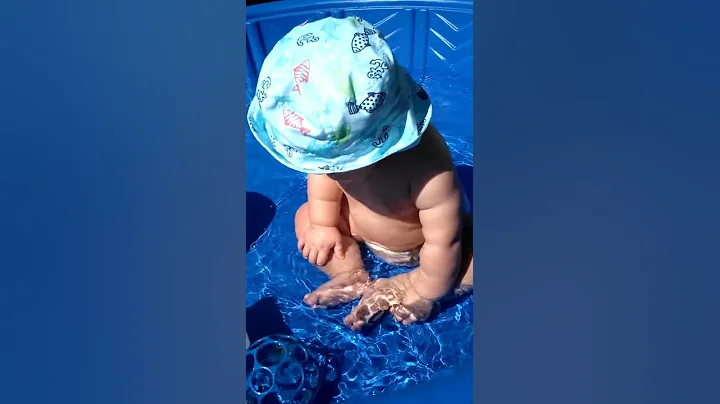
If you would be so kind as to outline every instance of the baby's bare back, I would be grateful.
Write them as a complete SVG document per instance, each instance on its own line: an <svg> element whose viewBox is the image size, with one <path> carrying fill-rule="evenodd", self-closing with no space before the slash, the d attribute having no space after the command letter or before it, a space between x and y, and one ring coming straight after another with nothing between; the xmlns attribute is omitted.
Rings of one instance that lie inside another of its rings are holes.
<svg viewBox="0 0 720 404"><path fill-rule="evenodd" d="M416 147L405 152L393 155L379 162L364 181L341 185L348 204L343 206L347 211L351 231L358 240L376 243L394 251L409 251L423 244L424 239L415 200L423 185L431 178L444 171L453 170L453 166L451 156L444 141L434 127L430 126L426 131L420 144Z"/></svg>

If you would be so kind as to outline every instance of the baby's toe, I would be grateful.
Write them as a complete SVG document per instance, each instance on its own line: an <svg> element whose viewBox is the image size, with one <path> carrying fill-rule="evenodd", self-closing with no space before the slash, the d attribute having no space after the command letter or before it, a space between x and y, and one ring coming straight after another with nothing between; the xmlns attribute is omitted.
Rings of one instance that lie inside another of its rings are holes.
<svg viewBox="0 0 720 404"><path fill-rule="evenodd" d="M349 315L345 317L344 322L346 325L352 327L350 328L354 330L358 330L360 329L364 326L364 322L355 316L351 314L349 314Z"/></svg>
<svg viewBox="0 0 720 404"><path fill-rule="evenodd" d="M353 329L359 329L365 324L364 319L366 312L368 312L368 307L362 302L355 307L354 307L348 315L344 318L344 323L349 326Z"/></svg>
<svg viewBox="0 0 720 404"><path fill-rule="evenodd" d="M356 306L346 318L344 322L355 330L361 329L364 325L379 321L384 313L390 309L390 304L384 295L374 295L369 298L364 299Z"/></svg>
<svg viewBox="0 0 720 404"><path fill-rule="evenodd" d="M313 308L326 308L335 306L344 303L346 299L344 295L334 290L329 290L317 290L306 295L304 299L305 303L309 306Z"/></svg>
<svg viewBox="0 0 720 404"><path fill-rule="evenodd" d="M389 312L390 311L396 321L406 325L405 323L412 315L405 307L397 305L390 308Z"/></svg>
<svg viewBox="0 0 720 404"><path fill-rule="evenodd" d="M412 313L408 311L403 309L398 312L393 312L395 319L403 325L406 326L410 325L414 323L418 322L418 318Z"/></svg>
<svg viewBox="0 0 720 404"><path fill-rule="evenodd" d="M314 291L308 294L304 298L304 302L308 305L314 308L323 308L335 306L353 301L357 299L361 296L364 283L358 283L346 284L342 282L331 280Z"/></svg>
<svg viewBox="0 0 720 404"><path fill-rule="evenodd" d="M312 292L305 295L303 299L304 303L311 307L312 308L321 308L320 305L320 296L317 290Z"/></svg>
<svg viewBox="0 0 720 404"><path fill-rule="evenodd" d="M364 305L357 307L351 311L351 313L344 318L344 323L349 326L354 330L359 330L363 328L366 324L370 324L375 319L379 318L381 313L379 312L374 313L374 315L370 315L368 307Z"/></svg>

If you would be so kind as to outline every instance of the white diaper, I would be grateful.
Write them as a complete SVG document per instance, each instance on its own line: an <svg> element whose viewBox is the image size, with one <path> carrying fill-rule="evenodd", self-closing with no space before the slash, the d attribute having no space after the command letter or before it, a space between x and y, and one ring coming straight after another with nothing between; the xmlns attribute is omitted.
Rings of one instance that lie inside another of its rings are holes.
<svg viewBox="0 0 720 404"><path fill-rule="evenodd" d="M419 261L420 259L419 254L421 246L409 251L393 251L379 244L367 241L363 242L371 252L383 261L389 264L394 265L408 267L413 267L419 265Z"/></svg>

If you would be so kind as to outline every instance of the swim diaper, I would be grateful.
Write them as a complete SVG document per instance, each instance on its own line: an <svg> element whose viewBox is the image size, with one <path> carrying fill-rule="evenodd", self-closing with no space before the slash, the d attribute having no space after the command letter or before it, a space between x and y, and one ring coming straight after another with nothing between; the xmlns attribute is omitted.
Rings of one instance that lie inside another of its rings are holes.
<svg viewBox="0 0 720 404"><path fill-rule="evenodd" d="M429 122L432 112L431 102L427 94L395 60L391 49L381 34L374 26L357 17L337 18L329 17L295 27L276 44L265 59L260 72L255 96L250 104L247 117L250 128L257 141L276 159L287 167L304 173L315 174L350 171L371 165L386 157L417 145Z"/></svg>

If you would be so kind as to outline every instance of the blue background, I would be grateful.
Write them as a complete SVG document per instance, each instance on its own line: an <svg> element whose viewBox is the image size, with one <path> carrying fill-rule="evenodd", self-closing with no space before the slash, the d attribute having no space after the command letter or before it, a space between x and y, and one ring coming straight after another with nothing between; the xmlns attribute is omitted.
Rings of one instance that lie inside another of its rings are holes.
<svg viewBox="0 0 720 404"><path fill-rule="evenodd" d="M476 395L488 403L720 403L717 389L720 330L718 319L720 168L720 67L718 6L708 2L530 1L511 0L476 3L476 98L475 201L478 253L475 321Z"/></svg>
<svg viewBox="0 0 720 404"><path fill-rule="evenodd" d="M236 2L145 1L107 3L10 3L0 11L0 270L0 401L4 403L237 403L243 398L244 210L243 114L244 94L243 5ZM707 403L720 401L714 385L718 379L717 269L719 104L718 6L693 2L507 2L477 3L475 209L478 224L475 393L487 403Z"/></svg>
<svg viewBox="0 0 720 404"><path fill-rule="evenodd" d="M116 404L240 403L244 394L244 161L244 6L234 0L221 2L124 0L112 2L3 3L0 14L0 152L1 205L0 280L0 402L7 404L93 403Z"/></svg>

